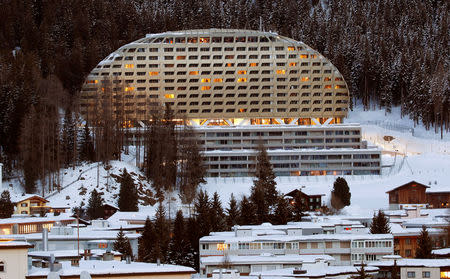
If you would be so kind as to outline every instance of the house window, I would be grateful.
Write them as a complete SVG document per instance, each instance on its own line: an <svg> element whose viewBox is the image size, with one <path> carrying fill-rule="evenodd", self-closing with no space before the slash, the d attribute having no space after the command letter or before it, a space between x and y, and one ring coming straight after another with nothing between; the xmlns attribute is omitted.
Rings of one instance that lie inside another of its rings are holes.
<svg viewBox="0 0 450 279"><path fill-rule="evenodd" d="M405 252L405 256L407 257L411 257L411 249L406 249Z"/></svg>
<svg viewBox="0 0 450 279"><path fill-rule="evenodd" d="M407 272L407 278L415 278L415 272Z"/></svg>
<svg viewBox="0 0 450 279"><path fill-rule="evenodd" d="M23 203L22 202L21 207L27 207L27 203Z"/></svg>
<svg viewBox="0 0 450 279"><path fill-rule="evenodd" d="M423 271L422 273L422 277L425 278L430 278L430 271Z"/></svg>
<svg viewBox="0 0 450 279"><path fill-rule="evenodd" d="M5 263L2 261L0 261L0 272L5 272Z"/></svg>

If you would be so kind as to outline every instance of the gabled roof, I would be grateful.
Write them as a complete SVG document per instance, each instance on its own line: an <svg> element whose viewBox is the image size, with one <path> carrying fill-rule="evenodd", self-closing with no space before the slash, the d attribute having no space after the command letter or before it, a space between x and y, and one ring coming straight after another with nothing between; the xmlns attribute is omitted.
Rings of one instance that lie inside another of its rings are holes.
<svg viewBox="0 0 450 279"><path fill-rule="evenodd" d="M17 203L27 200L34 198L32 199L38 199L44 202L48 203L49 201L44 198L41 196L34 194L27 194L22 196L14 198L12 200L13 203Z"/></svg>
<svg viewBox="0 0 450 279"><path fill-rule="evenodd" d="M311 191L311 189L306 188L303 188L299 189L295 189L285 194L284 196L295 197L296 193L299 192L300 192L306 195L307 196L325 196L325 194L321 193L316 192L318 191Z"/></svg>
<svg viewBox="0 0 450 279"><path fill-rule="evenodd" d="M409 186L414 184L418 186L426 188L430 188L429 186L422 184L413 180L414 181L411 181L407 183L390 190L385 193L389 193L399 189L403 187Z"/></svg>

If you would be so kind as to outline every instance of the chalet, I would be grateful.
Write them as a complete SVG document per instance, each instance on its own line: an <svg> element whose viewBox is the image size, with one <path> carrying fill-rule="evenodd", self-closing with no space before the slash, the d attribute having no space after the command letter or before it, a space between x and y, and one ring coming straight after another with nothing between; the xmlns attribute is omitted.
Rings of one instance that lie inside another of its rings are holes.
<svg viewBox="0 0 450 279"><path fill-rule="evenodd" d="M325 194L315 193L303 187L302 186L301 190L297 189L295 189L285 194L285 197L292 203L298 193L301 195L301 199L308 209L308 210L315 211L320 209L322 205L322 196L326 195Z"/></svg>
<svg viewBox="0 0 450 279"><path fill-rule="evenodd" d="M447 191L447 189L440 189L436 187L431 187L420 183L415 181L412 181L397 187L385 193L389 194L389 208L393 210L411 207L426 208L428 207L433 208L450 208L450 191Z"/></svg>
<svg viewBox="0 0 450 279"><path fill-rule="evenodd" d="M103 205L104 213L103 219L106 220L113 215L118 211L119 211L119 208L116 206L110 203L106 203Z"/></svg>
<svg viewBox="0 0 450 279"><path fill-rule="evenodd" d="M410 182L405 184L397 187L385 193L389 194L389 209L401 209L405 205L421 205L425 208L427 203L426 189L430 187L415 181Z"/></svg>
<svg viewBox="0 0 450 279"><path fill-rule="evenodd" d="M22 214L31 215L36 214L43 215L48 212L50 209L50 207L46 205L49 201L39 195L29 194L16 198L18 199L13 199L12 201L15 205L15 209L14 214Z"/></svg>
<svg viewBox="0 0 450 279"><path fill-rule="evenodd" d="M427 197L427 201L429 205L430 208L450 208L450 191L446 191L442 189L436 189L435 187L431 187L433 188L428 189L426 193Z"/></svg>

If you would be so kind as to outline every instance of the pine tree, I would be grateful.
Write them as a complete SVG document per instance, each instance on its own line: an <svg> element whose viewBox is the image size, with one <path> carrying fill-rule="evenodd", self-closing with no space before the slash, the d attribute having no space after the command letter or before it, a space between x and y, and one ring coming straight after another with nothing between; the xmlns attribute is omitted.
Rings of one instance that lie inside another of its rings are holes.
<svg viewBox="0 0 450 279"><path fill-rule="evenodd" d="M162 167L163 175L163 188L167 191L173 191L176 183L177 173L177 137L175 127L174 116L173 111L169 103L165 103L164 119L163 124L163 137L162 141L163 145Z"/></svg>
<svg viewBox="0 0 450 279"><path fill-rule="evenodd" d="M379 210L377 215L374 213L372 220L372 222L370 228L370 233L373 234L389 234L390 232L389 220L386 216L383 211Z"/></svg>
<svg viewBox="0 0 450 279"><path fill-rule="evenodd" d="M139 238L138 243L138 260L142 262L151 262L151 256L152 250L154 247L155 237L155 233L154 226L151 220L147 217L142 234Z"/></svg>
<svg viewBox="0 0 450 279"><path fill-rule="evenodd" d="M433 258L432 251L433 247L433 243L431 238L428 233L426 226L422 226L422 230L420 235L418 239L418 246L416 250L416 258L419 259L429 259Z"/></svg>
<svg viewBox="0 0 450 279"><path fill-rule="evenodd" d="M185 125L179 141L181 162L180 164L179 181L180 197L183 203L190 205L196 197L198 185L206 182L204 178L206 173L206 169L203 164L203 157L200 152L196 137L196 135L191 127Z"/></svg>
<svg viewBox="0 0 450 279"><path fill-rule="evenodd" d="M190 232L187 234L187 238L189 242L190 249L190 253L188 254L189 258L191 264L187 265L194 268L198 268L199 266L199 240L201 236L200 233L200 228L199 223L196 218L191 217L187 221L187 232Z"/></svg>
<svg viewBox="0 0 450 279"><path fill-rule="evenodd" d="M154 246L150 255L151 261L156 262L159 258L162 263L165 263L167 258L169 242L170 238L170 232L169 225L166 219L164 205L160 202L157 209L155 216L154 227Z"/></svg>
<svg viewBox="0 0 450 279"><path fill-rule="evenodd" d="M278 199L276 206L276 209L274 214L273 223L276 224L280 225L287 224L287 222L291 221L292 217L292 208L289 203L284 197L280 196Z"/></svg>
<svg viewBox="0 0 450 279"><path fill-rule="evenodd" d="M123 174L121 180L120 190L119 195L118 204L120 211L138 211L138 201L139 197L137 191L136 186L132 178L125 168L124 169Z"/></svg>
<svg viewBox="0 0 450 279"><path fill-rule="evenodd" d="M240 207L240 213L238 221L239 221L239 225L250 225L255 224L255 222L256 214L254 205L250 202L246 196L244 196L241 201L240 204L239 209Z"/></svg>
<svg viewBox="0 0 450 279"><path fill-rule="evenodd" d="M258 152L256 166L256 174L255 172L256 179L252 188L250 198L251 201L254 205L256 213L258 223L268 222L270 220L269 215L273 212L271 212L276 203L278 194L277 195L275 177L267 152L267 151L263 144L258 144Z"/></svg>
<svg viewBox="0 0 450 279"><path fill-rule="evenodd" d="M229 207L226 209L227 213L226 220L227 226L227 230L231 230L232 227L238 223L239 214L239 210L236 199L235 198L233 194L231 194L230 202L229 203Z"/></svg>
<svg viewBox="0 0 450 279"><path fill-rule="evenodd" d="M366 263L365 265L362 261L361 266L362 267L358 270L357 271L357 275L351 276L352 279L366 279L374 277L366 273L365 269Z"/></svg>
<svg viewBox="0 0 450 279"><path fill-rule="evenodd" d="M258 152L256 166L256 171L255 175L257 180L254 180L254 184L253 188L258 189L262 189L264 194L264 198L266 202L268 207L274 206L276 204L278 195L276 188L275 176L265 147L262 143L258 145Z"/></svg>
<svg viewBox="0 0 450 279"><path fill-rule="evenodd" d="M301 221L302 217L305 216L305 211L307 211L307 207L304 199L300 191L299 190L295 196L294 195L293 206L293 220L296 221Z"/></svg>
<svg viewBox="0 0 450 279"><path fill-rule="evenodd" d="M225 217L219 196L217 192L213 193L213 198L211 204L211 231L212 231L216 232L225 230L226 225L225 221Z"/></svg>
<svg viewBox="0 0 450 279"><path fill-rule="evenodd" d="M94 161L96 157L93 143L88 123L86 123L83 130L83 133L81 134L80 143L79 160L81 161L92 162Z"/></svg>
<svg viewBox="0 0 450 279"><path fill-rule="evenodd" d="M331 195L331 204L335 209L339 210L346 206L349 206L350 204L351 195L348 184L344 178L338 177L334 183L333 188Z"/></svg>
<svg viewBox="0 0 450 279"><path fill-rule="evenodd" d="M171 264L186 266L190 266L193 261L191 248L189 243L185 226L184 218L181 210L179 210L176 215L173 227L172 233L172 237L169 244L168 261Z"/></svg>
<svg viewBox="0 0 450 279"><path fill-rule="evenodd" d="M125 256L133 256L131 245L129 239L124 235L122 227L121 227L119 233L118 231L117 237L113 245L113 250L122 253L122 257L123 259L127 257Z"/></svg>
<svg viewBox="0 0 450 279"><path fill-rule="evenodd" d="M91 195L88 202L87 213L88 215L91 220L101 218L104 216L103 203L103 199L96 189L94 189L91 193Z"/></svg>
<svg viewBox="0 0 450 279"><path fill-rule="evenodd" d="M63 145L62 149L64 153L64 163L67 168L70 164L72 164L74 156L75 134L76 131L75 122L73 118L72 112L70 108L69 108L65 110L65 114L63 123L62 140L62 145Z"/></svg>
<svg viewBox="0 0 450 279"><path fill-rule="evenodd" d="M1 195L0 200L0 218L10 218L14 211L14 205L11 201L10 196L10 194L8 190L4 190Z"/></svg>
<svg viewBox="0 0 450 279"><path fill-rule="evenodd" d="M208 195L206 191L200 191L197 196L194 207L195 207L196 217L196 221L199 227L199 229L200 237L208 235L211 231L212 226L211 221L211 204Z"/></svg>

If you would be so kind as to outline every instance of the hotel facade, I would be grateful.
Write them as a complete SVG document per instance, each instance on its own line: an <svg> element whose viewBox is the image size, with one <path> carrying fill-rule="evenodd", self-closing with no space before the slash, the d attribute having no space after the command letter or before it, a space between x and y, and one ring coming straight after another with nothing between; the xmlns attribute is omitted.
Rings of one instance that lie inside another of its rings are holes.
<svg viewBox="0 0 450 279"><path fill-rule="evenodd" d="M220 29L203 29L152 34L123 46L108 56L88 75L80 95L81 113L88 119L95 120L108 104L112 114L132 126L146 126L161 105L170 105L178 118L186 119L188 124L194 126L204 153L208 176L251 176L254 168L255 147L260 140L266 145L277 175L328 175L381 174L381 151L376 148L368 148L361 139L361 128L357 125L342 124L347 112L350 99L348 88L341 74L327 59L304 43L274 33L248 30Z"/></svg>

